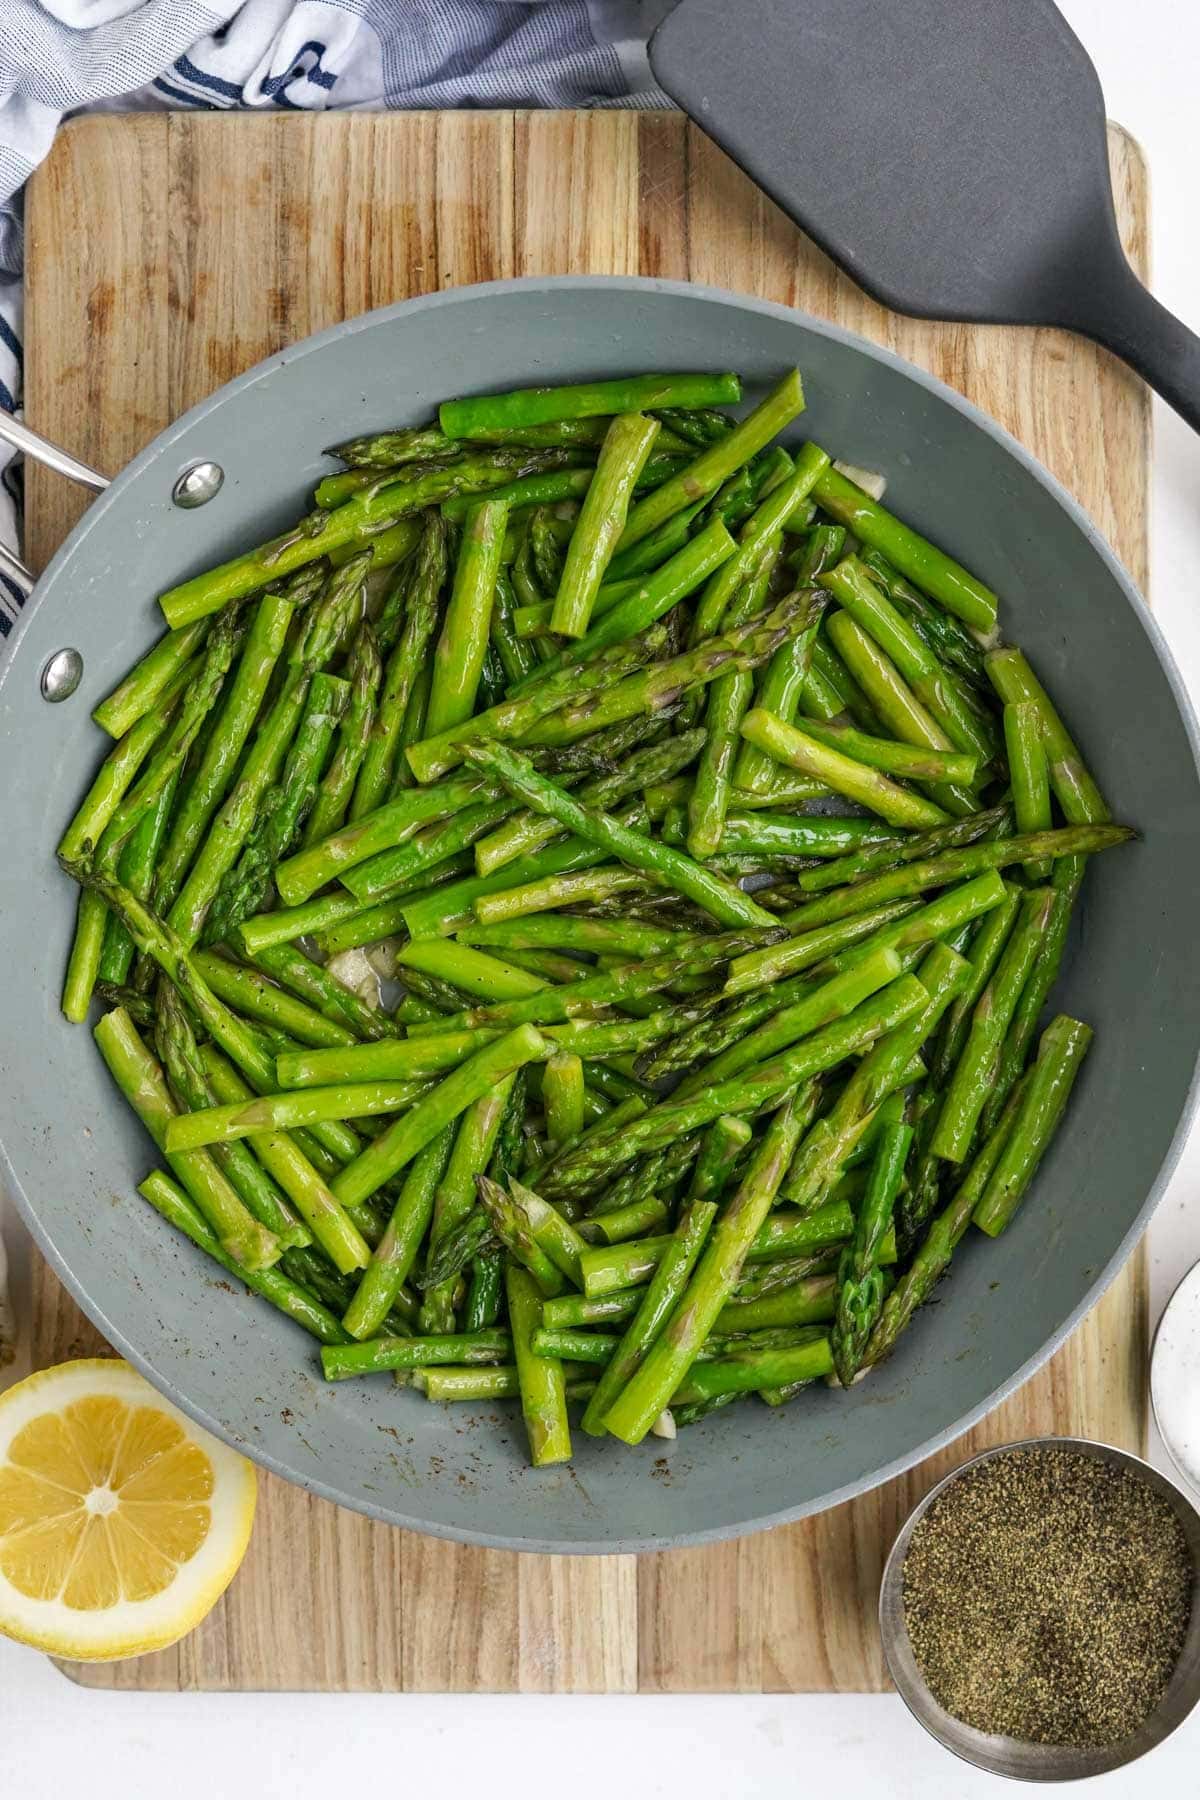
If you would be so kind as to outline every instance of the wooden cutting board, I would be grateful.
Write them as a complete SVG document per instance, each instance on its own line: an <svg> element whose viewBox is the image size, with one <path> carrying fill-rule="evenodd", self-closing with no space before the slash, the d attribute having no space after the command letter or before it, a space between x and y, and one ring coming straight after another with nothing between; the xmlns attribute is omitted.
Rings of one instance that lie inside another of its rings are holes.
<svg viewBox="0 0 1200 1800"><path fill-rule="evenodd" d="M31 425L111 473L178 414L257 360L346 316L434 289L498 277L580 272L689 278L803 308L887 345L959 389L1018 436L1075 493L1144 589L1148 400L1138 381L1099 350L1057 332L937 325L888 315L847 281L702 134L672 113L480 113L271 117L191 114L80 118L62 132L29 192L26 408ZM769 1691L872 1690L886 1685L874 1615L881 1564L902 1516L934 1479L975 1448L1039 1432L1079 1433L1140 1449L1145 1426L1146 1289L1140 1252L1058 1356L980 1428L906 1478L817 1518L722 1545L634 1558L534 1557L463 1547L377 1525L264 1475L257 1528L243 1572L205 1625L177 1648L135 1662L67 1670L88 1687L153 1690ZM38 1366L104 1347L44 1267L36 1280L35 1360ZM34 468L28 475L28 552L39 569L83 508L83 496ZM1146 174L1137 146L1115 129L1110 140L1120 225L1136 266L1146 267Z"/></svg>

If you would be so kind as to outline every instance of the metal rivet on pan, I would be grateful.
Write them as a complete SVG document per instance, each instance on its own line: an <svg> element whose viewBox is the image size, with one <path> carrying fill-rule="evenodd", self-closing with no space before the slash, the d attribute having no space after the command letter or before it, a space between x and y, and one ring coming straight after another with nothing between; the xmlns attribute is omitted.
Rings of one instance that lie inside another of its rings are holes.
<svg viewBox="0 0 1200 1800"><path fill-rule="evenodd" d="M172 498L175 505L184 509L193 509L204 505L215 496L223 484L225 470L213 461L201 461L192 465L179 476L172 490Z"/></svg>
<svg viewBox="0 0 1200 1800"><path fill-rule="evenodd" d="M41 696L48 702L55 703L65 700L75 693L81 681L83 670L83 658L75 648L65 648L54 654L44 666L40 679Z"/></svg>

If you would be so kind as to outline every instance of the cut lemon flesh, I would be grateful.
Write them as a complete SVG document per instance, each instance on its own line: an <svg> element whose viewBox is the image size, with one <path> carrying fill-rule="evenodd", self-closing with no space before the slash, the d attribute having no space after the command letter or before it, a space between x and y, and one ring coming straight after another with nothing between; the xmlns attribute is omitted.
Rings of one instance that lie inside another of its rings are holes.
<svg viewBox="0 0 1200 1800"><path fill-rule="evenodd" d="M88 1359L39 1372L0 1396L0 1632L61 1657L77 1660L111 1660L163 1648L186 1634L205 1617L239 1568L248 1543L255 1509L256 1479L253 1465L192 1423L122 1360Z"/></svg>

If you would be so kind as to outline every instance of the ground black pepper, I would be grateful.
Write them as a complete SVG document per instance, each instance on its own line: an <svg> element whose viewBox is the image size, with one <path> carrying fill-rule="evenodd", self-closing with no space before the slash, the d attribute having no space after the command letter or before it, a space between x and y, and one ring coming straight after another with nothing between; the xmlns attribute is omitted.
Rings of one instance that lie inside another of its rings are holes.
<svg viewBox="0 0 1200 1800"><path fill-rule="evenodd" d="M994 1458L963 1475L932 1505L914 1532L902 1572L906 1625L916 1660L935 1699L956 1718L983 1731L1048 1745L1099 1747L1122 1741L1153 1712L1177 1661L1186 1633L1192 1604L1193 1566L1183 1529L1168 1504L1133 1473L1069 1450L1033 1449Z"/></svg>

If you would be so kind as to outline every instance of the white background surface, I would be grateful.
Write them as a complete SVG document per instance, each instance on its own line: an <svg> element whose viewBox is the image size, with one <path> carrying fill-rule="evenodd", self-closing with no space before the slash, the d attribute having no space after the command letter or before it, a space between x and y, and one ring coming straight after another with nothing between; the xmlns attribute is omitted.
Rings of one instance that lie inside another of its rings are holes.
<svg viewBox="0 0 1200 1800"><path fill-rule="evenodd" d="M836 1789L843 1800L871 1794L894 1800L969 1800L1001 1794L1001 1783L952 1761L919 1730L893 1697L485 1698L295 1696L161 1697L91 1694L70 1686L44 1658L0 1640L0 1793L18 1800L80 1795L94 1800L130 1800L162 1788L175 1800L237 1800L287 1793L293 1797L456 1790L505 1800L532 1781L572 1800L688 1794L690 1800ZM1200 330L1200 234L1196 233L1196 97L1200 72L1200 6L1185 0L1059 0L1099 68L1110 113L1142 141L1151 169L1155 291L1166 305ZM1194 695L1200 692L1200 442L1156 403L1151 598ZM1200 1134L1195 1134L1150 1232L1155 1317L1178 1279L1200 1255ZM1200 1709L1171 1741L1139 1765L1091 1784L1109 1800L1191 1800L1200 1784ZM20 1234L0 1195L0 1221L19 1269Z"/></svg>

